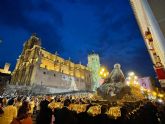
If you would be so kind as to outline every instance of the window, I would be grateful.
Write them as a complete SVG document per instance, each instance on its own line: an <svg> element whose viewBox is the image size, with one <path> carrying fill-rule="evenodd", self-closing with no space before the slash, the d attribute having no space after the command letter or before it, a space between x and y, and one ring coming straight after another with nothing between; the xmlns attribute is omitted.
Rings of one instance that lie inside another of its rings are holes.
<svg viewBox="0 0 165 124"><path fill-rule="evenodd" d="M46 74L46 72L43 72L43 74Z"/></svg>
<svg viewBox="0 0 165 124"><path fill-rule="evenodd" d="M54 78L56 75L57 74L54 74Z"/></svg>

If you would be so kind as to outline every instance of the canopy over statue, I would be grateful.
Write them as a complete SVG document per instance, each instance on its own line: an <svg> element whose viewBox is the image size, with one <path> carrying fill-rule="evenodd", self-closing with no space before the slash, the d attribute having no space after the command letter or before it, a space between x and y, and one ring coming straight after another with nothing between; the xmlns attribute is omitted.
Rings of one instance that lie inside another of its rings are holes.
<svg viewBox="0 0 165 124"><path fill-rule="evenodd" d="M121 69L121 65L120 64L116 64L115 63L114 68L108 77L104 82L97 90L99 95L106 99L111 101L116 100L117 100L121 99L127 95L130 97L132 97L136 98L136 96L133 96L133 92L132 94L131 89L130 87L126 85L125 81L125 77Z"/></svg>
<svg viewBox="0 0 165 124"><path fill-rule="evenodd" d="M107 79L107 81L106 79L104 83L123 83L124 85L125 79L124 75L121 69L121 65L120 64L116 64L115 63L114 68Z"/></svg>

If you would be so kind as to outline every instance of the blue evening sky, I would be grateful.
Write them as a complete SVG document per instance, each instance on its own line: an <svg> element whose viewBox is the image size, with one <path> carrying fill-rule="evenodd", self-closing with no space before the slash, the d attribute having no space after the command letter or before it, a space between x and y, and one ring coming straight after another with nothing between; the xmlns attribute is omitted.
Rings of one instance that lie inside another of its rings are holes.
<svg viewBox="0 0 165 124"><path fill-rule="evenodd" d="M101 64L106 66L111 70L115 63L120 63L125 73L131 71L135 71L138 75L143 76L151 76L155 77L155 73L153 69L151 60L140 32L132 10L130 5L129 0L0 0L0 41L1 39L0 48L0 67L4 66L5 62L11 63L11 70L13 70L15 66L17 58L21 54L24 42L30 37L32 33L36 33L41 39L43 47L52 53L58 52L60 56L66 59L70 57L73 62L79 63L80 60L85 66L87 63L87 55L93 51L93 50L100 55Z"/></svg>

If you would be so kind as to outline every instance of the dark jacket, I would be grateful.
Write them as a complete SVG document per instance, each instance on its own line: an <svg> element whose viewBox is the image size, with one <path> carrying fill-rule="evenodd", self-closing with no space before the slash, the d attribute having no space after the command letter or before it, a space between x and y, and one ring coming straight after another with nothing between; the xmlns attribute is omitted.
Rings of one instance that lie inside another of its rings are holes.
<svg viewBox="0 0 165 124"><path fill-rule="evenodd" d="M48 109L48 105L50 102L46 100L45 100L41 102L40 105L40 110L37 116L36 120L36 124L50 124L52 116L52 111L49 107Z"/></svg>
<svg viewBox="0 0 165 124"><path fill-rule="evenodd" d="M69 110L67 107L63 107L62 109L57 110L54 112L55 120L55 124L76 124L77 123L76 114L77 113L73 113L75 112Z"/></svg>

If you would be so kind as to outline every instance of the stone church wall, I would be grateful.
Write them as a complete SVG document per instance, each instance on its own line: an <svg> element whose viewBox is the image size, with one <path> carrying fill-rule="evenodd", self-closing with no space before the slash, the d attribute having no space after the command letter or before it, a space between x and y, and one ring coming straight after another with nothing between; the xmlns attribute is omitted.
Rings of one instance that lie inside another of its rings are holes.
<svg viewBox="0 0 165 124"><path fill-rule="evenodd" d="M40 85L44 86L60 88L65 89L75 88L75 89L77 88L79 90L83 90L88 89L86 88L90 86L86 86L87 83L83 81L85 80L83 80L78 78L76 78L72 76L64 74L59 72L53 71L48 70L44 68L38 68L40 67L36 68L35 67L33 74L31 82L31 84Z"/></svg>

